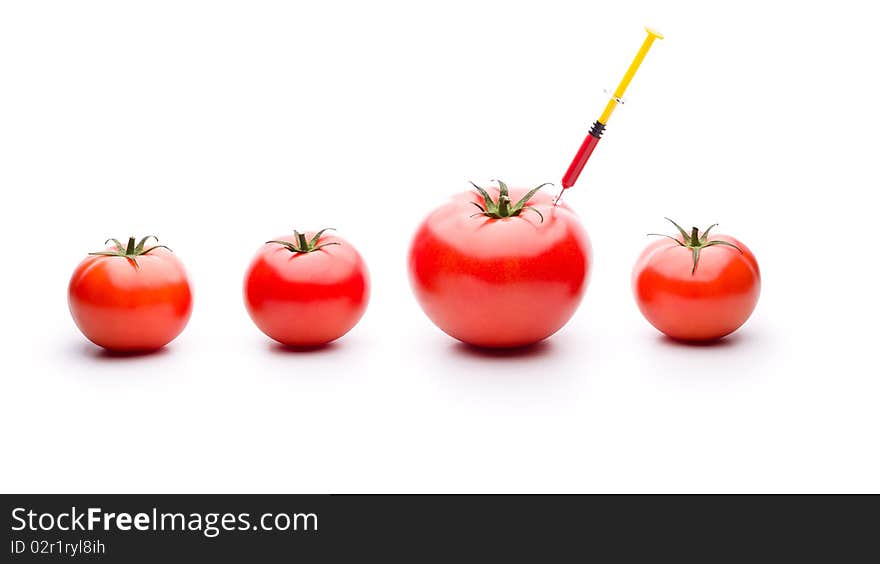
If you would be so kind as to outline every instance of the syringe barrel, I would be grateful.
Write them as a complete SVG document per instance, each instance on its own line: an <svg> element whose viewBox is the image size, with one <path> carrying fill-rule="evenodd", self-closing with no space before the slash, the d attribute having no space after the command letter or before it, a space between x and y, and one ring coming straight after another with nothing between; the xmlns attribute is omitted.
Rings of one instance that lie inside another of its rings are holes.
<svg viewBox="0 0 880 564"><path fill-rule="evenodd" d="M567 189L574 185L600 139L605 127L603 123L596 121L591 130L584 140L562 179L562 185L563 189Z"/></svg>

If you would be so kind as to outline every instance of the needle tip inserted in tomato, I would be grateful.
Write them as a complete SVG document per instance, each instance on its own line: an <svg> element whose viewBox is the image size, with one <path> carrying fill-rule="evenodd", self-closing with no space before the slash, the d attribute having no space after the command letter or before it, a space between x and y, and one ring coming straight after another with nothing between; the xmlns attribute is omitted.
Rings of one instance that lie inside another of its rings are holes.
<svg viewBox="0 0 880 564"><path fill-rule="evenodd" d="M562 188L554 200L554 204L558 204L565 190L573 186L602 136L609 118L618 104L622 103L622 98L628 86L652 45L655 39L663 39L663 35L653 29L646 27L647 36L607 104L599 119L595 121L569 166L561 181Z"/></svg>

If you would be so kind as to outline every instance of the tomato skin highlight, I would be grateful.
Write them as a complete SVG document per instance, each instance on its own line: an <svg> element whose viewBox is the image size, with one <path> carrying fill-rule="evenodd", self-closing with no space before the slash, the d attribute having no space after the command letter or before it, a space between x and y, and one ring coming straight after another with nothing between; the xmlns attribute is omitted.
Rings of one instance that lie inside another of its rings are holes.
<svg viewBox="0 0 880 564"><path fill-rule="evenodd" d="M427 216L418 229L411 244L408 263L411 286L422 309L437 326L452 337L475 346L490 348L522 347L541 341L558 331L573 315L581 301L587 287L592 259L590 242L576 215L565 205L553 206L552 197L539 192L529 202L543 214L544 222L535 212L497 219L473 214L480 210L472 204L484 201L476 192L465 192L457 195ZM511 200L517 201L527 190L511 188ZM499 189L490 189L491 196L498 197Z"/></svg>
<svg viewBox="0 0 880 564"><path fill-rule="evenodd" d="M192 291L186 272L180 260L171 252L163 248L159 248L136 258L137 266L125 257L89 256L78 265L71 278L68 289L68 303L74 321L82 333L96 345L115 352L143 352L156 350L166 345L181 333L189 321L192 310Z"/></svg>
<svg viewBox="0 0 880 564"><path fill-rule="evenodd" d="M276 243L266 243L258 249L246 272L243 292L245 305L250 316L259 329L272 339L291 347L315 347L334 341L352 329L362 317L368 305L370 290L370 281L366 264L354 246L338 236L324 234L319 241L323 244L337 243L308 253L295 253ZM275 238L283 241L296 242L293 235L286 235ZM304 234L309 238L314 237L314 231Z"/></svg>
<svg viewBox="0 0 880 564"><path fill-rule="evenodd" d="M743 243L728 235L713 235L712 239L725 241L737 246L743 251L721 245L703 248L700 253L697 265L694 270L692 251L667 239L656 240L642 252L635 265L632 277L633 292L640 311L653 326L673 339L696 342L716 340L733 332L743 325L753 312L760 294L761 281L758 263L752 252Z"/></svg>

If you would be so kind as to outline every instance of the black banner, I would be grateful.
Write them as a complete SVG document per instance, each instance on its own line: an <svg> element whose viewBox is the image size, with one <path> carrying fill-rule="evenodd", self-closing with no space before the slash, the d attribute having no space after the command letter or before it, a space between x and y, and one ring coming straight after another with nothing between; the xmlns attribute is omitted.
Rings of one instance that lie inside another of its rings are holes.
<svg viewBox="0 0 880 564"><path fill-rule="evenodd" d="M875 539L880 521L877 496L603 496L255 495L4 495L7 562L97 561L130 563L216 559L243 562L334 562L360 560L418 562L440 558L456 562L493 561L567 562L572 561L652 561L662 557L706 562L774 558L788 560L797 553L839 562L859 561L879 555Z"/></svg>

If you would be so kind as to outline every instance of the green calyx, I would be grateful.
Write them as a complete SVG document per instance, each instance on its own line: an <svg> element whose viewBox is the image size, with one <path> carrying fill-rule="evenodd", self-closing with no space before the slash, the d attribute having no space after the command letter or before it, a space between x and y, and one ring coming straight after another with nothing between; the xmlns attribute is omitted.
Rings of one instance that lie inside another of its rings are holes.
<svg viewBox="0 0 880 564"><path fill-rule="evenodd" d="M94 252L88 254L95 256L101 256L122 257L128 259L136 268L138 265L136 258L145 255L158 248L164 248L170 250L166 245L154 245L145 248L146 242L153 238L158 244L158 237L150 235L142 238L139 242L135 243L135 237L129 237L127 245L123 246L119 240L114 238L106 239L105 244L112 242L115 248L113 250Z"/></svg>
<svg viewBox="0 0 880 564"><path fill-rule="evenodd" d="M650 233L649 236L659 236L666 237L674 241L679 245L687 248L691 250L693 255L693 265L691 275L695 273L700 255L700 251L704 248L717 245L721 245L731 247L742 253L743 251L737 246L729 242L721 240L713 240L709 239L709 232L719 224L712 224L701 233L697 227L692 227L690 234L686 231L674 221L669 218L664 218L674 225L681 235L681 240L675 237L663 234Z"/></svg>
<svg viewBox="0 0 880 564"><path fill-rule="evenodd" d="M481 211L472 215L471 218L480 215L496 219L518 216L524 211L532 211L540 217L542 223L544 218L541 212L534 207L526 205L532 197L543 187L552 184L546 183L540 185L526 193L518 202L512 203L509 194L509 190L507 186L503 181L495 180L499 185L500 194L497 200L493 200L486 190L472 182L470 182L479 193L483 200L483 205L476 202L471 203Z"/></svg>
<svg viewBox="0 0 880 564"><path fill-rule="evenodd" d="M304 234L294 230L294 234L295 242L276 240L270 240L265 243L273 243L281 245L293 253L306 253L313 252L330 245L339 245L339 242L330 242L320 243L320 239L323 233L329 230L333 230L333 228L325 228L318 231L310 240Z"/></svg>

